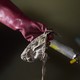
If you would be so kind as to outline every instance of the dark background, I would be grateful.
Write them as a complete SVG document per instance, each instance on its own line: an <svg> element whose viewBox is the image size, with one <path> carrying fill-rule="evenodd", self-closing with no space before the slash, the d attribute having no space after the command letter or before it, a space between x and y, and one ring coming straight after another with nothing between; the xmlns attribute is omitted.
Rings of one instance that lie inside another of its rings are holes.
<svg viewBox="0 0 80 80"><path fill-rule="evenodd" d="M60 37L56 38L60 41L66 45L67 45L78 51L80 51L79 49L80 47L75 41L75 38L79 36L80 36L80 1L78 0L13 0L14 3L23 11L25 15L29 16L31 19L39 21L45 24L46 24L49 29L52 29L60 34ZM39 61L35 61L34 63L29 63L25 62L20 59L20 55L24 49L27 45L27 43L25 39L23 37L20 32L16 31L14 31L5 26L6 25L0 24L0 80L40 80L41 78L41 64L43 64ZM78 64L72 64L74 65L69 64L69 59L65 57L59 53L51 49L48 49L47 54L48 52L49 58L46 64L47 71L46 69L46 71L45 80L79 80L80 78L80 65Z"/></svg>

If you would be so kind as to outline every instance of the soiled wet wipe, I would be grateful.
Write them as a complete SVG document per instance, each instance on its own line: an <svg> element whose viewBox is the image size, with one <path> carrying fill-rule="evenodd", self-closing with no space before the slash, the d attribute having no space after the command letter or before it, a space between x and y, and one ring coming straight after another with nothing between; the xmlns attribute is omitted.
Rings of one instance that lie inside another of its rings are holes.
<svg viewBox="0 0 80 80"><path fill-rule="evenodd" d="M44 80L45 70L45 66L47 59L48 56L46 52L45 53L47 46L47 35L51 32L53 31L48 30L50 31L47 31L42 34L33 40L25 49L22 53L21 55L21 59L28 62L34 62L34 60L39 59L41 62L42 60L43 65L42 63L42 79L40 80Z"/></svg>

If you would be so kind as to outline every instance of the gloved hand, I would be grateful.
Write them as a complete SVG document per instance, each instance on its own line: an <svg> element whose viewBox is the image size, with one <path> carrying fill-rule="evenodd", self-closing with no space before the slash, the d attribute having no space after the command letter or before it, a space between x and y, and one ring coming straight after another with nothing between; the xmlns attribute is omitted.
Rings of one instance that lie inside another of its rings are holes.
<svg viewBox="0 0 80 80"><path fill-rule="evenodd" d="M4 24L10 28L14 30L19 30L27 41L31 42L31 41L46 31L47 31L47 29L44 24L43 24L39 22L34 21L30 19L21 12L10 0L0 0L0 22Z"/></svg>

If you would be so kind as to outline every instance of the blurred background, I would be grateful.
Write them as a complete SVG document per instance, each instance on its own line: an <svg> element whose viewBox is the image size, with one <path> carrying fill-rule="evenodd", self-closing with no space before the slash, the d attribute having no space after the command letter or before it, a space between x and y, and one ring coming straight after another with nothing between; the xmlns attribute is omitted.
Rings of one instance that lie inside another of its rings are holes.
<svg viewBox="0 0 80 80"><path fill-rule="evenodd" d="M23 12L23 13L29 17L33 20L39 21L43 23L50 29L52 29L60 35L57 39L59 41L66 45L71 47L78 52L80 51L80 46L76 43L75 39L78 37L80 37L80 0L12 0L14 4L20 8ZM25 62L20 59L20 55L24 49L27 45L27 43L26 41L20 33L16 31L14 31L10 29L4 25L0 23L0 80L41 80L41 68L42 64L40 61L36 61L33 63L29 63ZM80 79L80 66L79 64L75 64L71 65L69 62L69 59L65 57L59 53L49 48L47 52L49 56L47 63L46 64L46 71L45 80L75 80Z"/></svg>

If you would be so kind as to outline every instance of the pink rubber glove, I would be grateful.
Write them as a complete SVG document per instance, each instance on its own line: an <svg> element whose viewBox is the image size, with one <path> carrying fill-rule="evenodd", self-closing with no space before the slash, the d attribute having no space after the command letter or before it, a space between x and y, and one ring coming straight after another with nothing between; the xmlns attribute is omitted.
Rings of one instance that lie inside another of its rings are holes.
<svg viewBox="0 0 80 80"><path fill-rule="evenodd" d="M47 30L43 24L39 22L33 21L24 15L10 0L0 0L0 22L4 24L10 28L14 30L19 30L22 34L26 40L30 42L41 34Z"/></svg>

